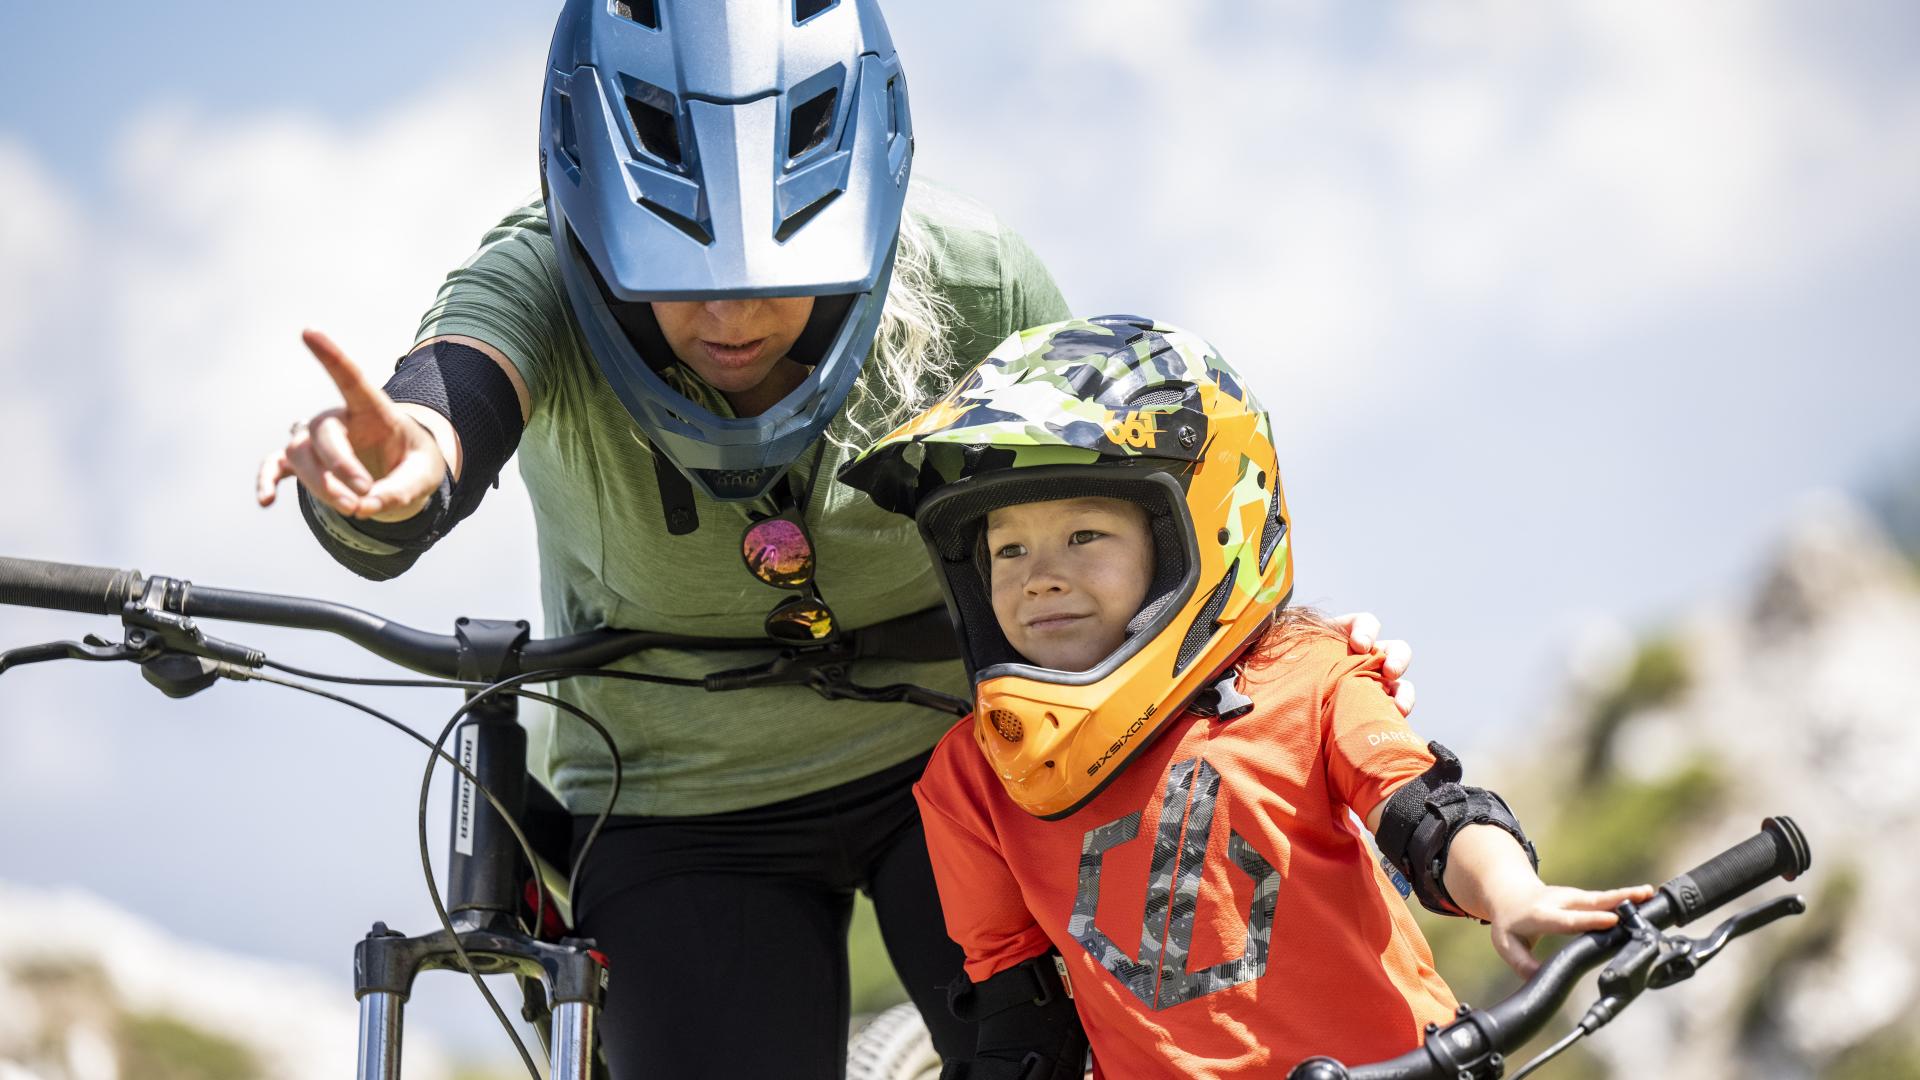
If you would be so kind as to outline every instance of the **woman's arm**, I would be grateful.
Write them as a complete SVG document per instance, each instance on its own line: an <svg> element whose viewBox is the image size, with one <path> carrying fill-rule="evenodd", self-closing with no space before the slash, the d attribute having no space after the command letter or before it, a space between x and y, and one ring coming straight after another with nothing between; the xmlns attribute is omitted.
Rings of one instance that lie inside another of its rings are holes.
<svg viewBox="0 0 1920 1080"><path fill-rule="evenodd" d="M1332 625L1347 636L1349 651L1363 656L1377 651L1382 657L1381 676L1384 688L1403 717L1411 715L1415 701L1414 683L1404 677L1411 663L1412 653L1410 644L1403 640L1378 638L1382 628L1380 620L1371 613L1352 613L1331 618Z"/></svg>
<svg viewBox="0 0 1920 1080"><path fill-rule="evenodd" d="M308 330L303 339L341 392L342 404L293 425L286 445L261 463L256 497L263 507L275 502L277 483L290 475L299 479L302 512L325 550L362 576L385 580L405 570L434 542L473 510L514 449L531 407L523 379L498 348L475 338L448 335L421 342L385 386L377 388L325 334Z"/></svg>

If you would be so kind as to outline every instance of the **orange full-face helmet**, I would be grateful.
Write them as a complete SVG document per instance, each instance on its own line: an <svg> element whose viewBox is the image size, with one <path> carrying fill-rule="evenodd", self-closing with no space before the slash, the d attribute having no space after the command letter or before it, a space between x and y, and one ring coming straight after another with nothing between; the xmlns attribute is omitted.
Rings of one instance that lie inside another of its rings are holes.
<svg viewBox="0 0 1920 1080"><path fill-rule="evenodd" d="M1288 518L1268 419L1234 372L1202 338L1136 316L1106 316L1043 326L1011 335L937 403L881 440L841 471L840 479L867 492L881 508L914 516L936 562L975 691L973 736L1017 805L1044 819L1070 815L1112 780L1198 692L1212 685L1289 595L1292 583ZM1148 510L1156 566L1142 607L1117 650L1087 671L1071 672L1036 667L1015 651L999 628L977 554L987 512L1019 503L1088 496L1123 497Z"/></svg>

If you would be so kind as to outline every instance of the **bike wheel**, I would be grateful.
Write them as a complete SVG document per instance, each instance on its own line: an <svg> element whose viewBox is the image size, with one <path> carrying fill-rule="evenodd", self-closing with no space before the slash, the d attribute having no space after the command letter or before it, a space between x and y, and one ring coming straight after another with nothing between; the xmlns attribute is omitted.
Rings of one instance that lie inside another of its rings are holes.
<svg viewBox="0 0 1920 1080"><path fill-rule="evenodd" d="M916 1007L911 1003L902 1003L883 1011L856 1031L849 1041L847 1080L937 1080L943 1064Z"/></svg>

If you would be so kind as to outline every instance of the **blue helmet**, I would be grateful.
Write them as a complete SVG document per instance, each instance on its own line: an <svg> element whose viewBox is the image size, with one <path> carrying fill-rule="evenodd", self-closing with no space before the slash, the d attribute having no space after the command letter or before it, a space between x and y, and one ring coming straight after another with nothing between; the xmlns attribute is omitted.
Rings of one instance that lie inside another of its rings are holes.
<svg viewBox="0 0 1920 1080"><path fill-rule="evenodd" d="M546 205L564 286L585 342L604 376L653 446L711 497L748 500L764 494L833 420L853 386L877 332L890 276L913 152L904 75L876 0L567 0L552 42L542 109L540 156ZM762 415L746 418L720 416L676 391L661 373L674 360L647 301L814 295L813 319L788 355L811 368L805 382Z"/></svg>

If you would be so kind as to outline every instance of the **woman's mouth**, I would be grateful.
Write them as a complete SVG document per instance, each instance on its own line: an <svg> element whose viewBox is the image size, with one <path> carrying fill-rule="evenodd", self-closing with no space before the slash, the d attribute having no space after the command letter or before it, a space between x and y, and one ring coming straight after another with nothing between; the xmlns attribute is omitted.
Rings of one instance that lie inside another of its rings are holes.
<svg viewBox="0 0 1920 1080"><path fill-rule="evenodd" d="M724 343L703 339L699 341L708 358L718 367L732 369L748 367L760 359L760 355L769 339L763 338L737 343Z"/></svg>

